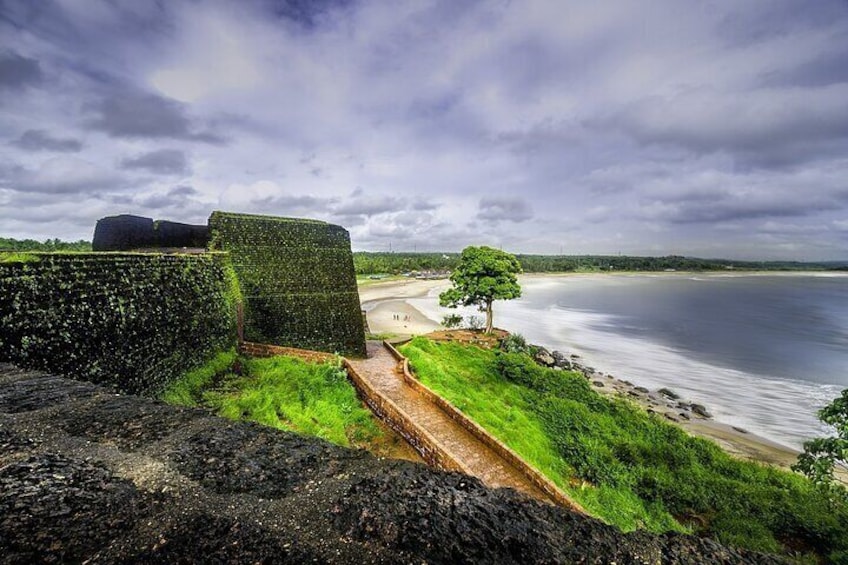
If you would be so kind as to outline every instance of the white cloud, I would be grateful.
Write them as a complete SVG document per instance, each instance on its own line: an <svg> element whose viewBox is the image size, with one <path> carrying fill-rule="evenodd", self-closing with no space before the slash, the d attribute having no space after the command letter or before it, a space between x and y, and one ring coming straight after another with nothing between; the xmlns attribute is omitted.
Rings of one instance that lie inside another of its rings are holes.
<svg viewBox="0 0 848 565"><path fill-rule="evenodd" d="M262 79L261 62L249 46L250 30L239 26L238 21L216 12L204 12L193 8L182 11L180 20L182 34L172 46L172 57L150 73L150 83L163 94L183 102L192 103L208 96L231 90L249 91L258 87Z"/></svg>
<svg viewBox="0 0 848 565"><path fill-rule="evenodd" d="M487 3L428 0L388 4L372 0L322 5L322 13L309 13L316 3L304 3L295 18L273 12L265 2L93 2L91 8L66 0L62 10L48 6L27 20L24 0L11 0L1 22L0 48L14 49L41 77L27 85L27 96L5 97L0 122L8 152L0 166L4 183L44 191L45 210L58 210L53 199L68 203L119 189L129 200L104 200L106 207L157 205L181 220L206 217L213 207L272 214L311 216L348 225L356 247L398 245L456 250L469 243L499 244L529 252L664 252L786 256L839 254L848 199L844 183L848 150L848 74L839 63L848 56L845 2L821 0L799 12L790 1L684 4L671 0L564 3L551 0ZM75 149L78 162L46 163L44 147ZM169 149L174 160L146 159L142 168L120 169L122 164ZM170 193L176 180L198 191L182 202ZM15 143L29 131L45 131L41 143ZM92 226L101 208L92 205L87 211Z"/></svg>

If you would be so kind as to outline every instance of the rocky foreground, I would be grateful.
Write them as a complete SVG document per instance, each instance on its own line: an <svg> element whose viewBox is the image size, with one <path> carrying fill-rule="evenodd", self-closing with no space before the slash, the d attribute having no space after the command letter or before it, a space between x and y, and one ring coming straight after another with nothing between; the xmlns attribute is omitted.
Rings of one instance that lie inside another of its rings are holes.
<svg viewBox="0 0 848 565"><path fill-rule="evenodd" d="M419 464L377 459L367 453L335 447L324 442L247 423L231 423L201 410L174 407L139 397L118 394L98 386L0 364L0 562L226 562L443 563L779 563L778 558L729 549L709 540L674 534L623 533L596 520L529 499L510 490L490 490L475 479L455 473L439 473Z"/></svg>

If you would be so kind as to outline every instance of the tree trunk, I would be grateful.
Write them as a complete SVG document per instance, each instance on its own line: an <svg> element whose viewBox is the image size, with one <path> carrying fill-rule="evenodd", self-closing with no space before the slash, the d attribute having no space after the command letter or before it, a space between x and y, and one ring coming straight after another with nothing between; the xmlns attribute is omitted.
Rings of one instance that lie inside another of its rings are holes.
<svg viewBox="0 0 848 565"><path fill-rule="evenodd" d="M486 303L486 326L485 333L490 334L493 330L493 319L492 302L493 302L490 298Z"/></svg>

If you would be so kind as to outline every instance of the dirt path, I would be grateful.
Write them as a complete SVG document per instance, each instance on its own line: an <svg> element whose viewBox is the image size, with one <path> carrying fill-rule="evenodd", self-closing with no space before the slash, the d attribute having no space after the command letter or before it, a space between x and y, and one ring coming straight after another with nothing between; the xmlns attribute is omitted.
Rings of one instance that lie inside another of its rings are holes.
<svg viewBox="0 0 848 565"><path fill-rule="evenodd" d="M540 500L550 501L546 494L533 484L517 469L453 420L441 409L407 385L401 375L397 361L380 342L368 342L368 359L350 360L357 373L371 384L374 389L387 398L408 415L414 425L428 432L446 452L472 475L482 480L484 484L493 488L510 487Z"/></svg>

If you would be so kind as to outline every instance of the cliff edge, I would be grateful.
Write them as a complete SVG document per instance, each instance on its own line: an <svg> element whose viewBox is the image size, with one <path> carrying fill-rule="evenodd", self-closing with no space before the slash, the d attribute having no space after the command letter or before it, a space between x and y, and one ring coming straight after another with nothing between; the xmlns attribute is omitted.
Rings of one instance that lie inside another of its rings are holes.
<svg viewBox="0 0 848 565"><path fill-rule="evenodd" d="M733 550L709 540L675 534L623 533L596 520L532 500L513 491L488 489L475 479L460 474L436 472L420 464L376 459L365 452L343 449L321 441L250 424L223 420L199 409L177 408L137 396L117 394L109 388L0 364L0 563L87 561L92 563L175 562L191 561L381 563L414 562L443 563L780 563L778 558Z"/></svg>

